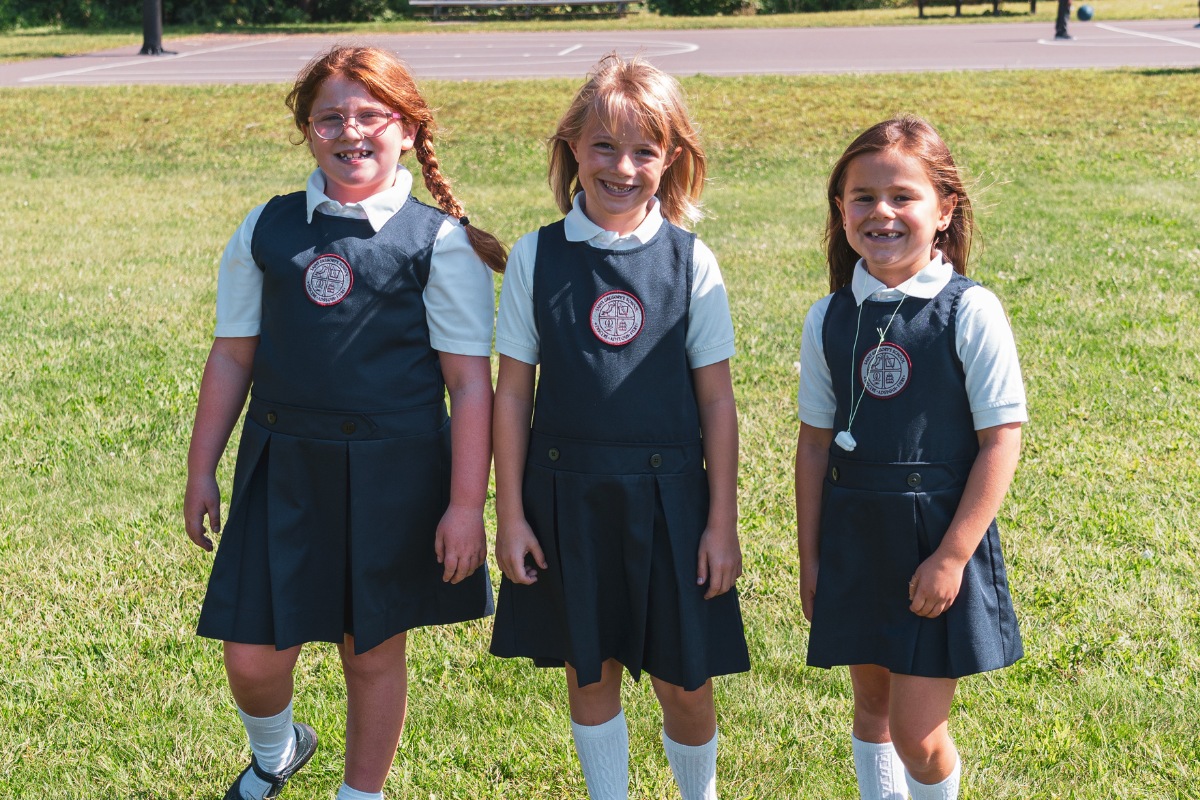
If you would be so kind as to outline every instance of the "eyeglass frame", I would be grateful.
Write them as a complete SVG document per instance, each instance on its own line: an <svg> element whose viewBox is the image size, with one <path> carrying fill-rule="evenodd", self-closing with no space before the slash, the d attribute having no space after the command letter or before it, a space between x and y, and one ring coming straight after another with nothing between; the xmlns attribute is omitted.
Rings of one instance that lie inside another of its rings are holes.
<svg viewBox="0 0 1200 800"><path fill-rule="evenodd" d="M374 109L369 109L360 113L380 114L388 117L387 121L379 131L373 134L366 133L359 124L358 115L343 115L337 112L327 115L340 117L342 121L341 128L337 134L327 137L322 135L316 128L315 118L310 116L307 121L314 134L323 141L330 141L340 138L345 132L348 125L353 124L355 129L363 138L372 139L381 136L392 122L405 119L403 115L395 111L385 112Z"/></svg>

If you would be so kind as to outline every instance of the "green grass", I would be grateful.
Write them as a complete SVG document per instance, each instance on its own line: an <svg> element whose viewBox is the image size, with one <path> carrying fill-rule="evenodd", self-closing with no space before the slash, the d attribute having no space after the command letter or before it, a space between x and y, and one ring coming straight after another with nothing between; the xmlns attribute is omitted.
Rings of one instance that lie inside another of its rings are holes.
<svg viewBox="0 0 1200 800"><path fill-rule="evenodd" d="M1031 14L1026 0L1005 0L998 15L993 15L991 1L965 3L962 16L955 18L952 0L932 0L925 21L918 18L915 2L901 2L901 7L797 14L700 17L665 17L649 11L633 13L623 19L536 19L531 21L474 17L467 20L435 23L427 19L358 24L323 24L248 26L222 29L170 26L164 30L164 47L171 49L171 42L202 36L218 37L230 34L340 34L461 32L468 31L508 32L601 30L610 31L746 28L884 26L945 23L1054 21L1056 10L1055 0L1041 0L1036 14ZM141 47L141 29L81 31L53 28L31 28L0 33L0 62L75 55L122 47ZM1093 3L1097 10L1097 21L1132 19L1172 19L1196 17L1197 9L1192 0L1105 0Z"/></svg>
<svg viewBox="0 0 1200 800"><path fill-rule="evenodd" d="M722 260L740 344L734 367L742 426L741 527L747 572L740 585L754 671L718 681L723 798L831 798L854 793L848 745L850 698L847 674L803 667L807 630L797 603L791 485L797 352L803 312L827 286L819 247L824 177L840 150L862 127L899 110L917 111L934 120L973 179L983 235L972 272L999 295L1013 320L1030 400L1023 461L1000 521L1028 656L1013 668L963 681L951 724L966 763L964 798L1192 798L1200 776L1194 709L1200 706L1199 458L1200 327L1200 154L1195 145L1200 72L1155 70L685 80L712 159L707 218L697 230ZM0 112L38 135L0 141L0 173L9 191L0 224L5 290L0 295L0 762L0 798L217 798L248 757L214 644L192 634L211 559L186 541L180 519L185 453L200 373L211 335L217 257L230 233L251 205L301 186L311 159L291 144L282 87L0 89ZM411 639L411 716L388 788L390 798L556 798L584 796L569 737L562 675L486 655L489 622L414 633ZM474 221L509 240L554 217L541 141L571 97L572 81L427 84L447 132L439 153ZM333 649L315 645L300 658L296 707L322 736L323 747L286 796L329 798L341 779L344 688ZM628 686L635 798L673 796L649 686ZM233 458L227 457L220 478L227 493Z"/></svg>

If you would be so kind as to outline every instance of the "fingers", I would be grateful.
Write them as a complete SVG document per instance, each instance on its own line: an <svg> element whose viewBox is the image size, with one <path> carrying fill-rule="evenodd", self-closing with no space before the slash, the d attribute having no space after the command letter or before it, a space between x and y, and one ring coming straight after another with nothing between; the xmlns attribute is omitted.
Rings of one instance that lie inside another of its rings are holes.
<svg viewBox="0 0 1200 800"><path fill-rule="evenodd" d="M702 552L699 561L705 566L700 569L707 572L707 580L708 588L704 595L704 599L708 600L726 593L733 588L737 580L742 574L742 563L740 558L727 562L719 562L714 558ZM702 580L697 582L703 584Z"/></svg>
<svg viewBox="0 0 1200 800"><path fill-rule="evenodd" d="M910 601L910 611L919 616L927 618L933 618L942 614L953 604L954 596L947 597L940 595L935 589L927 588L918 575L914 575L908 586L908 593Z"/></svg>
<svg viewBox="0 0 1200 800"><path fill-rule="evenodd" d="M209 527L213 533L219 533L220 525L219 506L211 507L206 504L197 510L190 510L185 512L185 531L192 542L206 551L211 552L214 548L213 541L207 534L205 527L205 516L207 515L209 522Z"/></svg>
<svg viewBox="0 0 1200 800"><path fill-rule="evenodd" d="M537 582L539 572L537 568L547 569L547 563L540 547L534 539L528 546L519 548L509 553L497 552L497 562L503 574L512 582L523 585L531 585ZM532 566L528 563L531 559L538 568Z"/></svg>
<svg viewBox="0 0 1200 800"><path fill-rule="evenodd" d="M452 584L457 584L469 577L485 562L485 552L475 551L467 553L447 552L443 549L443 555L439 556L439 562L443 564L443 581Z"/></svg>

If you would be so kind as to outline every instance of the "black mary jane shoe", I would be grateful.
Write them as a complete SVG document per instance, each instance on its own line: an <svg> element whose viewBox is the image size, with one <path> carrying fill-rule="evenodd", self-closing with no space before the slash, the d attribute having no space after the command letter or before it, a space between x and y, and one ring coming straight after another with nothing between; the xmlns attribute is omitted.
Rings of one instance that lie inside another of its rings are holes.
<svg viewBox="0 0 1200 800"><path fill-rule="evenodd" d="M278 797L286 782L308 762L317 749L318 742L316 732L309 726L302 723L294 723L296 746L292 758L278 773L265 772L259 765L256 758L252 755L251 764L239 774L227 791L223 800L241 800L240 785L243 775L252 770L262 780L268 783L269 787L262 800L270 800Z"/></svg>

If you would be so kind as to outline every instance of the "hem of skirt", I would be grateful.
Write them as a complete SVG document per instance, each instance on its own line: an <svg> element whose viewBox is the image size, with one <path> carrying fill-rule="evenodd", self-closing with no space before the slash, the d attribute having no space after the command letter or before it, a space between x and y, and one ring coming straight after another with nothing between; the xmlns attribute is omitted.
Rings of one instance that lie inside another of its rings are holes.
<svg viewBox="0 0 1200 800"><path fill-rule="evenodd" d="M873 665L886 669L893 674L927 678L958 679L1003 669L1013 665L1025 655L1021 653L1014 658L992 665L980 665L974 668L960 672L947 670L941 671L913 671L907 666L899 666L887 663L887 659L815 659L811 657L806 659L806 666L822 669L830 669L841 666Z"/></svg>
<svg viewBox="0 0 1200 800"><path fill-rule="evenodd" d="M600 663L611 659L617 661L630 675L634 681L639 681L643 673L673 685L682 687L686 691L695 691L713 678L750 672L751 668L748 657L744 662L709 669L704 671L703 675L698 682L675 681L673 677L666 677L643 664L633 668L617 655L600 658ZM500 658L523 658L531 660L536 668L543 669L564 668L569 659L561 656L538 654L526 651L509 650L493 647L488 651L494 656ZM599 681L597 680L580 682L580 686L586 686Z"/></svg>

